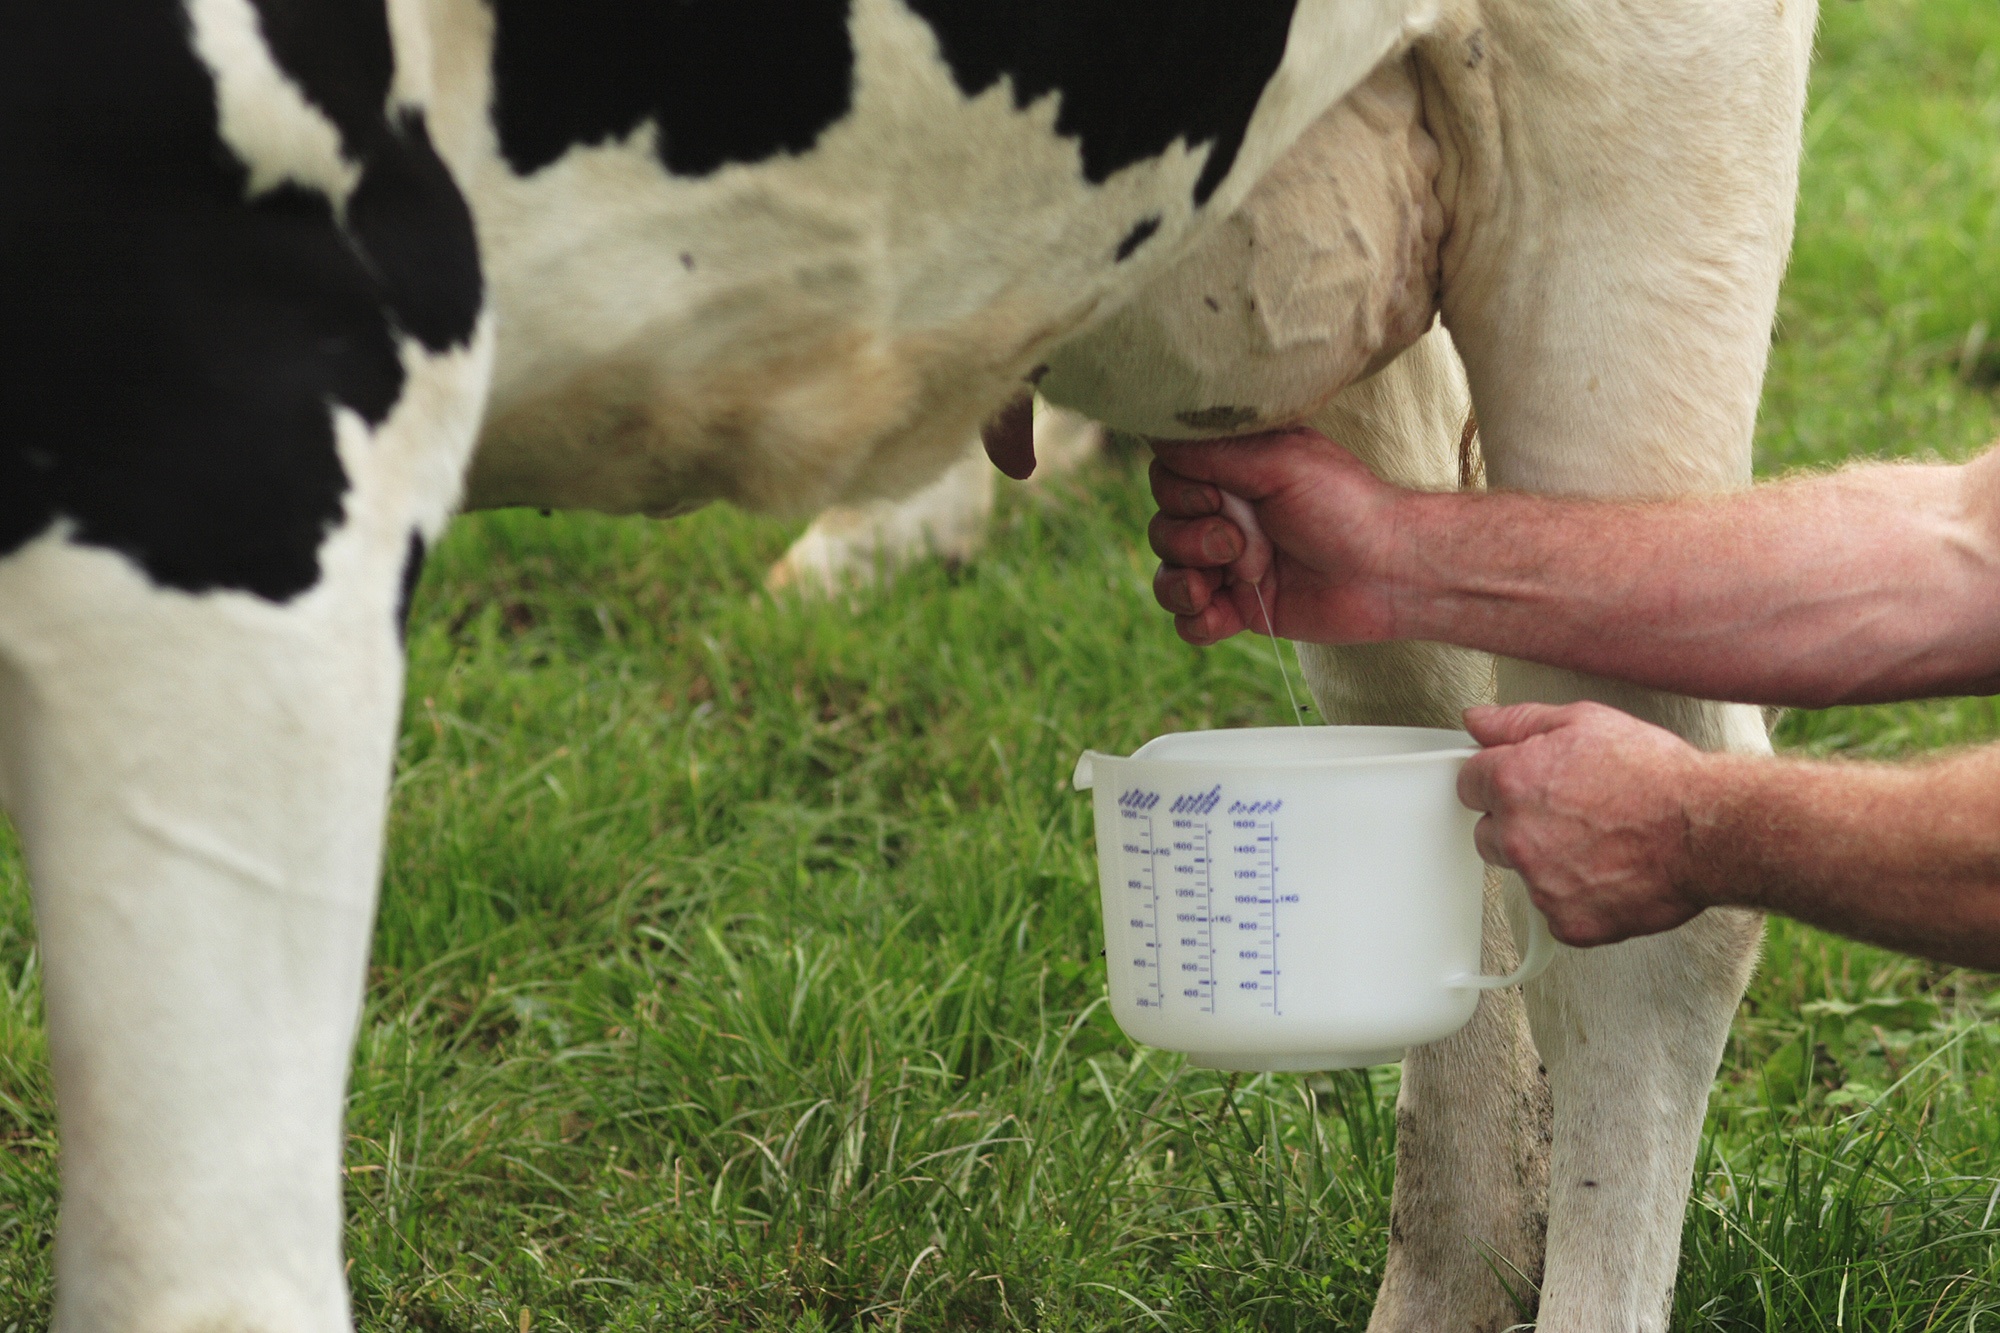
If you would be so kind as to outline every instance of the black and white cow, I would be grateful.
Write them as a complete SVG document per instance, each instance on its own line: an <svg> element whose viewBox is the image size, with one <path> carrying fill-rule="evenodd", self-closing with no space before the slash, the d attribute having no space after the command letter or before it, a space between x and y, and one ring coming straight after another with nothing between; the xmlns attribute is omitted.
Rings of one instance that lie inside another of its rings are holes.
<svg viewBox="0 0 2000 1333"><path fill-rule="evenodd" d="M669 515L715 499L792 512L920 487L1035 373L1049 398L1133 431L1188 436L1312 420L1403 479L1448 486L1469 392L1494 484L1632 494L1741 484L1791 212L1813 0L239 0L235 0L61 0L12 8L0 44L0 304L13 331L0 364L0 794L23 839L34 886L64 1147L57 1326L68 1333L345 1329L339 1180L343 1078L359 1011L401 679L399 615L423 553L459 503L585 506ZM1563 957L1519 1000L1490 1001L1465 1034L1411 1055L1404 1077L1395 1224L1377 1330L1496 1329L1514 1318L1496 1271L1543 1272L1540 1328L1567 1333L1662 1327L1704 1095L1756 944L1754 921L1715 912L1670 935ZM1333 720L1445 721L1489 687L1485 662L1408 646L1310 654L1319 700ZM1762 746L1751 714L1503 662L1503 696L1608 698L1711 745Z"/></svg>

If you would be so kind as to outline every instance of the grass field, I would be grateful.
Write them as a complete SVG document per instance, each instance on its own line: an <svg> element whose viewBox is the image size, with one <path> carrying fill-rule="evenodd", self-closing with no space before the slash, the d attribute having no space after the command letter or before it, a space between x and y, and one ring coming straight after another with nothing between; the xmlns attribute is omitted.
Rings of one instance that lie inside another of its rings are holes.
<svg viewBox="0 0 2000 1333"><path fill-rule="evenodd" d="M791 531L721 511L670 524L510 514L461 522L432 562L418 600L389 866L348 1124L351 1277L364 1329L1359 1329L1384 1255L1396 1071L1227 1081L1126 1043L1104 1013L1087 806L1065 782L1080 749L1129 747L1164 729L1273 722L1286 710L1263 642L1188 650L1149 601L1142 471L1129 457L1005 508L990 550L965 569L924 568L851 605L770 599L759 581ZM1691 1329L1957 1330L2000 1325L2000 998L1987 977L1911 962L1780 924L1735 1029L1694 1184L1675 1326ZM2000 8L1990 0L1829 0L1814 98L1797 258L1784 300L1759 446L1767 472L1864 455L1967 454L2000 430ZM56 1147L27 895L10 842L0 846L0 1333L46 1323ZM1992 700L1791 715L1782 740L1812 752L1886 755L2000 735Z"/></svg>

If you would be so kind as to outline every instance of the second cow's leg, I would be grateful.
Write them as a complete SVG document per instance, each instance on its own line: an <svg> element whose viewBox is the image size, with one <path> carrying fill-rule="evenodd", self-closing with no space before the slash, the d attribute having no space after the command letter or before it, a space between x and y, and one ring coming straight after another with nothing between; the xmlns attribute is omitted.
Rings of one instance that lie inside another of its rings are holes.
<svg viewBox="0 0 2000 1333"><path fill-rule="evenodd" d="M905 498L835 506L823 511L769 571L766 582L772 590L795 588L828 596L869 584L929 556L957 564L971 559L984 546L997 495L997 475L978 437L969 438L964 456L931 484ZM1105 435L1102 427L1074 413L1037 402L1035 416L1036 482L1073 471L1098 453Z"/></svg>
<svg viewBox="0 0 2000 1333"><path fill-rule="evenodd" d="M1375 1320L1377 1328L1498 1329L1516 1322L1540 1272L1548 1124L1547 1098L1518 989L1484 993L1471 1024L1449 1038L1408 1052L1397 1107L1397 1167L1387 1270ZM1453 489L1461 476L1460 444L1470 400L1449 336L1437 328L1381 373L1346 390L1310 423L1357 454L1389 481L1424 489ZM1333 723L1458 727L1463 708L1492 699L1492 661L1487 656L1426 642L1338 648L1301 645L1301 664L1324 719ZM1485 967L1493 973L1511 970L1515 955L1497 875L1488 890Z"/></svg>
<svg viewBox="0 0 2000 1333"><path fill-rule="evenodd" d="M851 588L862 587L928 556L954 563L969 560L983 546L994 505L997 486L995 471L975 437L963 457L930 485L905 498L836 506L823 511L768 572L765 584L774 591L793 587L809 593L834 595Z"/></svg>

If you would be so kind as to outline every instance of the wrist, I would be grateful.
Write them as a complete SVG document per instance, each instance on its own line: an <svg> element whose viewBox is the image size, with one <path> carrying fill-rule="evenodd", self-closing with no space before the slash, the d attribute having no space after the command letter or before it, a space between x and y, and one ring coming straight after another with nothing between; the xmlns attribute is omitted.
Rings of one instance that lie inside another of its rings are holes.
<svg viewBox="0 0 2000 1333"><path fill-rule="evenodd" d="M1682 845L1674 876L1676 886L1689 902L1701 908L1734 906L1755 908L1754 877L1731 856L1731 849L1743 845L1740 834L1746 809L1753 804L1762 768L1769 764L1746 755L1693 751L1689 762L1675 778L1681 815Z"/></svg>
<svg viewBox="0 0 2000 1333"><path fill-rule="evenodd" d="M1366 552L1361 573L1373 599L1380 605L1385 639L1447 640L1450 620L1446 605L1451 590L1448 576L1458 525L1470 516L1459 512L1464 496L1409 490L1385 484L1377 539Z"/></svg>

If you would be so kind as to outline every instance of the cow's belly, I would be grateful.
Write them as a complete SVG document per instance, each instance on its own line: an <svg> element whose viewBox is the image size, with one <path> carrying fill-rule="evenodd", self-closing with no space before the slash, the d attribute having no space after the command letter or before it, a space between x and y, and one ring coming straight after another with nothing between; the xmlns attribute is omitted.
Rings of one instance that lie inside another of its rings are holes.
<svg viewBox="0 0 2000 1333"><path fill-rule="evenodd" d="M674 513L720 497L756 509L793 512L912 489L951 464L969 433L1063 345L1133 300L1198 246L1205 255L1241 227L1217 228L1328 107L1405 48L1432 6L1417 0L1301 0L1280 67L1263 91L1228 175L1202 186L1210 147L1176 142L1092 182L1080 138L1058 131L1060 99L1052 94L1018 108L1006 80L968 97L941 55L931 28L899 0L854 0L854 104L805 151L689 177L666 171L650 124L617 141L575 148L525 175L505 163L487 119L483 64L440 64L441 140L472 197L500 324L492 408L468 485L470 505L581 506L616 512ZM491 20L477 0L432 0L446 37L482 34ZM1430 194L1420 171L1371 168L1371 179L1399 182L1402 213L1419 217ZM1366 366L1390 340L1369 334L1332 361ZM1300 302L1266 304L1282 346ZM1376 132L1350 151L1366 159L1397 137ZM1401 328L1405 320L1372 310L1356 326ZM1350 149L1322 149L1315 162L1333 162Z"/></svg>

